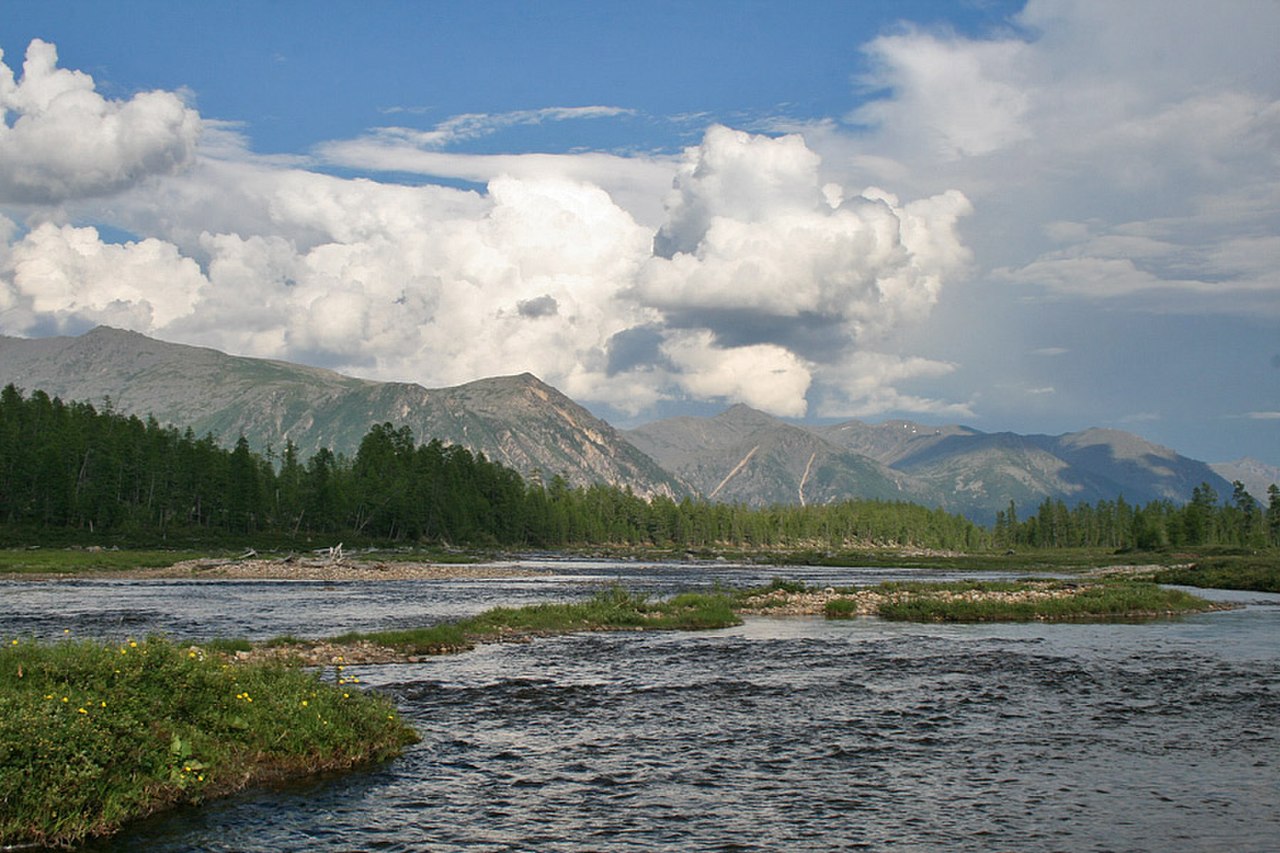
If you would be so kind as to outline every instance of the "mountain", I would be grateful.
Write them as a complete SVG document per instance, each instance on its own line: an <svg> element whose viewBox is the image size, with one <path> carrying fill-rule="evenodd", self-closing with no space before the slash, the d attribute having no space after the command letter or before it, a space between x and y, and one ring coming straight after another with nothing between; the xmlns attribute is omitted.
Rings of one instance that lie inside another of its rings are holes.
<svg viewBox="0 0 1280 853"><path fill-rule="evenodd" d="M790 424L741 404L711 418L679 417L648 424L623 433L637 447L708 499L759 505L777 503L823 503L850 497L912 500L938 498L927 486L862 454L843 449L812 430Z"/></svg>
<svg viewBox="0 0 1280 853"><path fill-rule="evenodd" d="M1205 481L1219 489L1226 484L1207 465L1123 431L1094 429L1056 436L954 430L932 442L922 443L894 461L894 467L950 493L944 505L976 519L990 520L994 511L1013 501L1025 511L1049 498L1062 500L1069 505L1124 497L1128 502L1141 504L1161 498L1181 503L1189 499L1193 488Z"/></svg>
<svg viewBox="0 0 1280 853"><path fill-rule="evenodd" d="M758 505L778 501L796 502L799 483L805 481L804 496L810 503L852 496L901 499L945 508L987 524L1012 500L1025 514L1049 497L1071 504L1123 497L1132 504L1161 499L1185 502L1196 485L1207 481L1221 493L1230 494L1230 485L1207 465L1123 431L1094 429L1057 436L987 433L959 425L933 427L902 420L873 425L855 421L826 426L796 426L740 405L712 418L674 418L625 432L635 445L704 494Z"/></svg>
<svg viewBox="0 0 1280 853"><path fill-rule="evenodd" d="M1210 467L1225 480L1233 483L1239 480L1253 497L1265 506L1269 501L1268 489L1273 484L1280 484L1280 467L1270 466L1248 456L1231 462L1210 463Z"/></svg>
<svg viewBox="0 0 1280 853"><path fill-rule="evenodd" d="M322 446L353 456L372 424L386 422L409 427L420 441L437 438L446 443L465 446L530 477L547 479L559 473L575 486L601 482L631 487L639 495L683 495L685 489L605 422L530 374L486 379L451 388L429 389L411 383L384 383L352 378L326 370L277 361L230 356L215 350L163 342L135 333L101 326L81 336L34 339L0 338L0 385L12 383L28 391L39 389L55 397L112 406L117 411L193 429L199 434L212 433L226 445L243 434L255 448L281 448L292 439L305 459Z"/></svg>

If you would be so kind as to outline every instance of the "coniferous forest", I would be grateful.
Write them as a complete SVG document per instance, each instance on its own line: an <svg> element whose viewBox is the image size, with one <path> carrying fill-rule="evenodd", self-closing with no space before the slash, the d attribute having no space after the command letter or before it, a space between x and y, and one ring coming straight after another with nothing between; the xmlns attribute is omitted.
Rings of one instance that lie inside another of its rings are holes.
<svg viewBox="0 0 1280 853"><path fill-rule="evenodd" d="M1184 507L1166 501L1131 507L1121 498L1073 507L1049 499L1024 520L1012 504L989 531L958 515L901 502L854 500L818 506L749 507L659 496L648 500L612 486L572 487L559 475L546 482L527 482L515 472L461 447L430 440L420 444L408 428L374 424L351 459L323 449L303 461L293 445L257 454L242 436L230 451L206 436L85 403L65 403L38 390L27 396L11 385L0 391L0 524L10 537L62 534L114 536L132 542L158 542L176 538L323 537L406 543L437 543L531 547L602 544L697 548L716 545L750 548L903 546L963 550L1013 546L1145 548L1184 544L1273 545L1280 542L1280 492L1273 486L1265 508L1240 487L1224 502L1205 484Z"/></svg>

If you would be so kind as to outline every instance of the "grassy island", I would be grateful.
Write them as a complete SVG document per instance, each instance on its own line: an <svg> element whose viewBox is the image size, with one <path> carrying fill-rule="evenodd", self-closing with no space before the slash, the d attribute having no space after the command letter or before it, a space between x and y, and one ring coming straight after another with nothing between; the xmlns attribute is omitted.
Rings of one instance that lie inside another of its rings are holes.
<svg viewBox="0 0 1280 853"><path fill-rule="evenodd" d="M741 625L741 619L735 611L739 597L727 592L679 594L664 600L653 600L619 586L611 586L589 599L577 602L543 603L516 608L498 607L466 619L424 627L364 633L349 633L320 642L288 638L268 644L284 657L298 652L306 663L335 663L334 650L372 649L385 651L403 659L468 650L479 643L511 641L581 632L631 630L706 630ZM313 653L317 648L322 652L319 658Z"/></svg>
<svg viewBox="0 0 1280 853"><path fill-rule="evenodd" d="M200 648L182 648L158 638L115 645L71 640L49 644L7 638L0 650L0 846L23 844L63 846L117 830L123 823L175 805L198 802L260 783L346 768L390 758L417 738L386 699L344 685L323 682L313 673L271 664L232 665Z"/></svg>
<svg viewBox="0 0 1280 853"><path fill-rule="evenodd" d="M1152 582L1123 580L1087 582L1072 580L1035 580L1002 582L966 581L941 583L919 582L886 582L873 587L815 590L786 580L750 594L744 599L743 607L761 612L784 613L821 613L830 618L872 616L899 621L936 622L1029 621L1073 621L1152 618L1219 609L1218 605L1180 590L1164 588Z"/></svg>

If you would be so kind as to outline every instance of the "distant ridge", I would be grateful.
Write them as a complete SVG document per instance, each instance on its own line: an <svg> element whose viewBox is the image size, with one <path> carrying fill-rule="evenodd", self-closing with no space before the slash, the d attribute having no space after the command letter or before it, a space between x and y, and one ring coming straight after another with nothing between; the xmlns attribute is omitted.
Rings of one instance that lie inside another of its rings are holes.
<svg viewBox="0 0 1280 853"><path fill-rule="evenodd" d="M1205 463L1192 460L1125 431L1093 429L1057 436L986 433L962 425L930 426L899 420L876 425L853 421L827 426L797 426L743 406L736 406L712 418L676 418L643 426L625 433L635 444L673 473L703 491L740 465L722 491L725 498L759 505L795 501L801 472L808 466L807 498L816 502L850 496L901 499L958 512L986 524L1012 500L1023 514L1034 511L1047 497L1069 504L1123 498L1139 505L1159 498L1184 503L1202 481L1227 494L1231 485Z"/></svg>
<svg viewBox="0 0 1280 853"><path fill-rule="evenodd" d="M1252 496L1265 506L1269 502L1268 489L1271 484L1280 485L1280 467L1267 465L1255 459L1245 457L1234 461L1215 463L1211 463L1210 467L1225 480L1232 482L1238 481L1242 483Z"/></svg>
<svg viewBox="0 0 1280 853"><path fill-rule="evenodd" d="M657 422L624 432L631 442L703 495L725 501L757 505L797 503L825 503L851 496L930 503L938 502L926 487L866 456L839 447L812 430L790 424L741 404L711 418L680 417Z"/></svg>

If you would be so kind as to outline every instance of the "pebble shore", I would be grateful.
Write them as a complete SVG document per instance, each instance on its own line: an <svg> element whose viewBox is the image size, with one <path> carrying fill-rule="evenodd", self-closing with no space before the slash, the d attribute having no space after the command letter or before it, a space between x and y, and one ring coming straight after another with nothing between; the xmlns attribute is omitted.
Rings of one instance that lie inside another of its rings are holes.
<svg viewBox="0 0 1280 853"><path fill-rule="evenodd" d="M856 602L856 608L847 615L866 616L877 615L882 604L905 601L922 594L905 591L884 593L873 589L840 592L832 588L799 592L790 592L779 589L747 599L745 612L766 615L788 616L795 615L821 615L830 601L844 599ZM1085 587L1056 587L1051 583L1037 584L1032 583L1025 589L1014 591L967 590L958 592L946 591L934 591L927 593L928 597L945 601L997 601L1005 603L1067 598L1078 594Z"/></svg>

